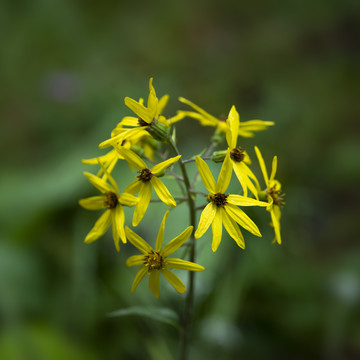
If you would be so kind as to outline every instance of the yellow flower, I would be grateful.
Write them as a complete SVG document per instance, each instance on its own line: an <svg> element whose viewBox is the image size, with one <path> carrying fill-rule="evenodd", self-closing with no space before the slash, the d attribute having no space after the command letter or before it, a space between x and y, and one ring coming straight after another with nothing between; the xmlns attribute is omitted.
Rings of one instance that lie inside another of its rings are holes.
<svg viewBox="0 0 360 360"><path fill-rule="evenodd" d="M198 226L195 234L195 238L200 238L206 232L210 225L212 225L213 240L212 241L212 249L214 253L220 244L222 236L222 224L230 236L235 240L239 247L245 248L244 238L237 223L253 234L257 236L261 237L260 231L256 225L238 206L267 206L267 202L261 202L257 200L238 195L225 194L230 182L232 173L232 166L230 156L230 150L228 150L216 184L209 168L203 159L196 157L196 165L202 180L209 193L208 197L209 203L202 212Z"/></svg>
<svg viewBox="0 0 360 360"><path fill-rule="evenodd" d="M141 265L132 285L131 292L135 291L138 285L145 275L149 273L149 288L156 298L159 298L159 281L160 273L164 276L175 289L178 293L184 293L186 289L183 283L169 268L193 271L203 271L204 267L195 263L175 258L167 257L177 250L189 237L194 229L191 225L179 235L172 240L161 250L164 236L165 223L169 213L168 210L165 214L160 227L156 241L155 250L143 239L127 227L125 228L126 236L132 244L142 252L142 255L135 255L128 258L125 264L129 267Z"/></svg>
<svg viewBox="0 0 360 360"><path fill-rule="evenodd" d="M171 158L154 166L150 169L148 169L146 163L136 154L132 151L128 149L120 147L121 148L116 147L117 151L125 158L130 165L137 169L139 174L136 180L126 187L125 192L132 194L140 193L138 194L139 201L135 208L133 218L132 224L134 227L138 225L142 219L148 207L151 197L153 186L161 201L165 203L167 206L176 207L176 202L164 184L158 177L164 170L179 160L181 155Z"/></svg>
<svg viewBox="0 0 360 360"><path fill-rule="evenodd" d="M237 142L239 127L240 120L239 119L239 115L234 106L232 106L227 119L226 124L227 124L226 137L227 143L229 147L230 153L231 162L235 173L242 187L244 192L244 196L247 197L247 189L249 188L253 195L258 199L258 194L256 188L252 182L251 179L255 181L258 184L257 178L256 177L247 165L251 163L250 159L247 153L241 147L237 147Z"/></svg>
<svg viewBox="0 0 360 360"><path fill-rule="evenodd" d="M126 238L124 228L125 217L123 207L121 206L134 206L138 203L138 199L132 195L128 193L119 194L119 190L117 184L105 168L105 172L110 182L110 184L105 180L86 172L84 174L93 186L97 188L103 195L99 196L95 196L79 200L79 204L84 208L88 210L97 210L106 208L105 212L100 217L96 222L94 226L87 235L85 239L85 243L92 243L104 234L112 223L112 232L113 238L117 251L120 251L119 240L120 238L126 244Z"/></svg>
<svg viewBox="0 0 360 360"><path fill-rule="evenodd" d="M271 216L271 223L274 228L275 235L274 242L281 244L280 224L281 212L280 208L285 204L283 200L284 193L282 194L280 182L275 179L276 172L277 168L277 156L273 156L272 168L270 177L269 179L268 175L264 160L259 149L255 145L255 150L263 175L266 186L266 188L263 193L259 193L260 196L264 195L268 202L267 211L269 211Z"/></svg>
<svg viewBox="0 0 360 360"><path fill-rule="evenodd" d="M204 126L211 126L215 127L220 131L225 133L227 129L226 119L219 119L208 113L204 110L195 104L188 100L182 97L179 97L179 101L190 106L198 112L186 111L179 111L178 113L184 117L187 116L199 120L200 124ZM257 131L266 130L270 126L274 125L274 122L270 121L255 120L251 120L240 123L238 135L245 137L252 137L254 136L253 132Z"/></svg>

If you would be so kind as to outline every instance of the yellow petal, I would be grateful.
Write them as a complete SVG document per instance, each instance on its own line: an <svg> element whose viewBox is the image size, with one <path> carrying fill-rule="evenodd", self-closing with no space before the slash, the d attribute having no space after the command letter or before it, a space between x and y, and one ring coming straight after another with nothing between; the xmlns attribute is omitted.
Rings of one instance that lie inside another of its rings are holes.
<svg viewBox="0 0 360 360"><path fill-rule="evenodd" d="M204 110L192 102L182 97L179 97L178 100L183 103L188 105L205 117L207 121L211 123L211 126L217 126L217 124L221 121L215 117L208 113Z"/></svg>
<svg viewBox="0 0 360 360"><path fill-rule="evenodd" d="M195 238L197 239L201 237L207 230L212 222L215 216L216 212L216 207L211 201L204 209L202 212L198 226L198 227L195 233Z"/></svg>
<svg viewBox="0 0 360 360"><path fill-rule="evenodd" d="M107 182L92 174L87 172L84 172L84 174L91 184L95 187L101 192L104 193L108 192L112 192L116 193L116 190L109 184Z"/></svg>
<svg viewBox="0 0 360 360"><path fill-rule="evenodd" d="M162 182L162 181L155 176L151 177L151 182L153 186L155 191L162 202L164 202L167 206L176 207L176 203L174 199L166 187Z"/></svg>
<svg viewBox="0 0 360 360"><path fill-rule="evenodd" d="M150 202L152 190L152 187L149 181L145 183L143 183L138 196L139 201L138 202L135 208L133 217L132 224L135 227L139 224L143 217L147 209Z"/></svg>
<svg viewBox="0 0 360 360"><path fill-rule="evenodd" d="M124 157L130 165L134 167L139 170L141 170L147 168L147 166L145 162L135 153L132 150L124 148L125 147L119 147L117 148L116 148L120 155Z"/></svg>
<svg viewBox="0 0 360 360"><path fill-rule="evenodd" d="M147 108L143 105L136 101L128 97L125 97L125 105L129 108L137 115L148 124L150 125L154 118L155 113L153 113Z"/></svg>
<svg viewBox="0 0 360 360"><path fill-rule="evenodd" d="M149 273L149 288L156 298L159 298L159 281L160 273L158 270L154 270Z"/></svg>
<svg viewBox="0 0 360 360"><path fill-rule="evenodd" d="M135 194L139 192L143 184L141 180L137 179L131 183L125 188L124 193Z"/></svg>
<svg viewBox="0 0 360 360"><path fill-rule="evenodd" d="M152 84L153 80L153 78L150 78L149 83L149 94L148 98L147 107L149 112L152 116L152 118L153 120L156 115L157 117L157 112L158 98L156 97L156 93L154 88Z"/></svg>
<svg viewBox="0 0 360 360"><path fill-rule="evenodd" d="M281 244L280 224L279 220L276 215L274 211L271 211L270 213L271 215L272 223L274 227L275 234L275 238L279 245L280 244Z"/></svg>
<svg viewBox="0 0 360 360"><path fill-rule="evenodd" d="M239 115L236 109L233 105L229 113L227 121L227 126L226 137L229 148L232 149L236 148L238 134L239 128Z"/></svg>
<svg viewBox="0 0 360 360"><path fill-rule="evenodd" d="M165 227L165 223L169 214L169 211L167 211L164 216L161 223L159 231L157 236L155 248L155 252L160 252L162 246L164 234Z"/></svg>
<svg viewBox="0 0 360 360"><path fill-rule="evenodd" d="M185 117L189 117L198 120L202 126L211 126L215 127L218 125L219 121L218 119L214 118L215 119L210 118L198 113L190 111L178 111L177 116L176 114L175 118L179 118L179 120L183 119ZM172 123L174 122L172 121L171 121Z"/></svg>
<svg viewBox="0 0 360 360"><path fill-rule="evenodd" d="M120 195L118 199L120 204L122 205L129 206L129 207L134 206L138 203L139 199L136 197L130 194L131 193L124 192L124 193Z"/></svg>
<svg viewBox="0 0 360 360"><path fill-rule="evenodd" d="M106 197L104 196L94 196L89 198L81 199L79 201L79 205L88 210L97 210L105 208L105 201Z"/></svg>
<svg viewBox="0 0 360 360"><path fill-rule="evenodd" d="M125 216L123 208L120 204L118 204L115 209L112 210L113 214L112 224L113 228L116 228L116 232L117 236L115 244L118 251L120 250L119 245L119 238L121 239L123 243L127 242L125 233L124 228L125 220ZM114 240L115 242L115 238L114 236Z"/></svg>
<svg viewBox="0 0 360 360"><path fill-rule="evenodd" d="M144 260L144 255L132 255L134 256L130 256L126 261L126 266L130 267L134 266L138 266L144 264L145 258Z"/></svg>
<svg viewBox="0 0 360 360"><path fill-rule="evenodd" d="M161 252L161 256L166 257L176 251L190 236L193 230L193 226L189 226L189 227L185 229L182 233L169 242L168 244L164 246L163 250Z"/></svg>
<svg viewBox="0 0 360 360"><path fill-rule="evenodd" d="M120 236L119 231L119 226L118 226L116 217L114 209L111 210L112 234L113 238L116 249L119 253L120 250L119 241Z"/></svg>
<svg viewBox="0 0 360 360"><path fill-rule="evenodd" d="M136 233L126 226L125 229L126 236L129 241L138 249L144 254L147 254L153 250L151 246L144 240L138 235Z"/></svg>
<svg viewBox="0 0 360 360"><path fill-rule="evenodd" d="M169 269L165 268L161 270L161 272L168 281L175 289L178 293L185 293L186 289L185 286L181 280L173 273L169 270Z"/></svg>
<svg viewBox="0 0 360 360"><path fill-rule="evenodd" d="M136 289L141 280L144 278L148 271L146 266L145 265L140 268L135 277L134 281L132 285L131 292L134 292Z"/></svg>
<svg viewBox="0 0 360 360"><path fill-rule="evenodd" d="M209 192L216 193L216 184L213 176L208 166L205 162L204 160L197 156L195 157L196 165L203 183L206 188Z"/></svg>
<svg viewBox="0 0 360 360"><path fill-rule="evenodd" d="M233 167L232 165L232 161L230 157L230 149L228 149L227 152L226 156L222 165L218 178L216 186L216 193L225 193L229 185L231 179Z"/></svg>
<svg viewBox="0 0 360 360"><path fill-rule="evenodd" d="M274 156L273 159L272 165L272 169L270 177L269 182L272 182L275 178L276 173L277 169L277 156Z"/></svg>
<svg viewBox="0 0 360 360"><path fill-rule="evenodd" d="M223 209L221 209L223 218L223 223L225 228L230 236L236 241L237 245L243 249L245 249L245 244L243 236L240 230L240 229L236 223L231 217L227 215L226 211Z"/></svg>
<svg viewBox="0 0 360 360"><path fill-rule="evenodd" d="M230 204L240 206L258 206L267 207L269 203L261 201L239 195L230 194L227 198L227 203Z"/></svg>
<svg viewBox="0 0 360 360"><path fill-rule="evenodd" d="M255 150L259 163L266 185L268 185L269 181L269 179L265 164L265 163L260 151L257 146L255 146Z"/></svg>
<svg viewBox="0 0 360 360"><path fill-rule="evenodd" d="M212 246L212 251L215 253L221 241L222 237L222 211L218 210L216 213L216 214L212 223L212 231L213 235Z"/></svg>
<svg viewBox="0 0 360 360"><path fill-rule="evenodd" d="M159 114L163 114L162 113L167 104L169 100L169 95L165 95L161 97L158 102L157 109Z"/></svg>
<svg viewBox="0 0 360 360"><path fill-rule="evenodd" d="M88 244L91 243L96 240L103 235L107 231L111 224L111 212L109 209L104 212L96 222L94 226L87 235L84 241L84 242Z"/></svg>
<svg viewBox="0 0 360 360"><path fill-rule="evenodd" d="M260 237L262 236L258 228L254 222L245 214L246 213L236 206L229 204L225 205L225 210L229 216L245 229L252 233L253 234Z"/></svg>
<svg viewBox="0 0 360 360"><path fill-rule="evenodd" d="M247 198L248 194L246 178L245 174L243 174L243 168L241 167L241 163L240 163L233 161L232 162L232 163L235 174L239 181L243 190L245 198L246 196Z"/></svg>
<svg viewBox="0 0 360 360"><path fill-rule="evenodd" d="M139 118L127 116L122 119L120 123L123 126L128 126L137 127L139 126L138 119Z"/></svg>
<svg viewBox="0 0 360 360"><path fill-rule="evenodd" d="M182 270L197 271L203 271L205 268L202 266L192 262L186 261L181 259L173 258L166 258L166 266L173 268Z"/></svg>
<svg viewBox="0 0 360 360"><path fill-rule="evenodd" d="M153 174L157 174L161 172L176 162L180 159L181 155L178 155L178 156L171 158L158 164L151 168L151 171Z"/></svg>

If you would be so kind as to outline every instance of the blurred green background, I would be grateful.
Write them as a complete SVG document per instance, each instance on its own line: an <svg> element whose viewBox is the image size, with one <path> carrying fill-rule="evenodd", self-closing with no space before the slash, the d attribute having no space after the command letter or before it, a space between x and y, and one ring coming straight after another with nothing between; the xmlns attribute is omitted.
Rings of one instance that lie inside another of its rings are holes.
<svg viewBox="0 0 360 360"><path fill-rule="evenodd" d="M260 147L269 165L274 154L279 155L278 179L282 182L286 198L282 222L283 246L272 245L273 231L267 226L269 218L256 209L250 213L264 235L260 240L244 231L247 248L244 252L226 235L216 255L210 251L210 231L199 242L201 252L198 262L206 266L206 271L197 275L197 314L193 337L192 357L201 359L360 359L360 255L359 232L360 134L359 69L360 3L356 1L290 1L154 2L29 0L25 1L1 1L0 6L0 104L0 143L3 162L0 172L0 357L5 360L87 359L176 359L178 352L178 331L167 324L134 316L110 318L107 314L118 309L143 305L168 307L182 314L183 298L161 281L161 299L154 299L144 281L134 295L129 292L136 270L126 268L125 259L134 252L130 245L122 247L120 254L116 253L110 233L90 246L82 241L100 213L83 210L76 204L79 198L97 194L81 173L89 170L79 160L103 154L97 147L122 117L129 114L123 102L125 95L134 98L147 97L149 77L153 76L157 94L172 96L164 114L170 116L184 106L177 101L178 95L190 99L216 116L225 113L235 104L242 120L259 119L276 121L276 126L242 143L254 158L254 144ZM179 146L185 157L198 153L207 142L212 129L202 128L189 119L177 126ZM154 204L136 231L153 242L166 206ZM167 241L187 226L186 206L182 205L170 214L166 234ZM115 171L122 188L135 176L123 164ZM168 181L169 187L176 193L176 185Z"/></svg>

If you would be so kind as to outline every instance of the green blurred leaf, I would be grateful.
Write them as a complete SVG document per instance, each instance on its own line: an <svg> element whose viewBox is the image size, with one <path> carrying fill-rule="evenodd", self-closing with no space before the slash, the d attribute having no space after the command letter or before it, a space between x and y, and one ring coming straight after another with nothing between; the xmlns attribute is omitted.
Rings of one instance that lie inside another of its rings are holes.
<svg viewBox="0 0 360 360"><path fill-rule="evenodd" d="M180 330L181 326L179 322L179 318L178 314L174 311L168 308L148 307L135 306L129 308L117 310L108 314L109 317L127 316L136 315L142 317L147 317L151 319L155 320L171 325Z"/></svg>

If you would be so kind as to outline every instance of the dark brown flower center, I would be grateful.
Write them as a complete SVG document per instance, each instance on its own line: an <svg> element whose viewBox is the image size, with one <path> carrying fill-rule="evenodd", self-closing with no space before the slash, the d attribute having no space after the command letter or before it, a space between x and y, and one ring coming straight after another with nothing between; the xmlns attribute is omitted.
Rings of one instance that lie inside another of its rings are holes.
<svg viewBox="0 0 360 360"><path fill-rule="evenodd" d="M276 190L277 185L275 184L274 186L267 190L267 194L272 197L273 201L273 204L281 207L285 205L284 198L285 194L281 193L281 190Z"/></svg>
<svg viewBox="0 0 360 360"><path fill-rule="evenodd" d="M146 169L139 170L140 175L136 177L139 178L143 183L150 181L153 174L152 174L150 169L144 168Z"/></svg>
<svg viewBox="0 0 360 360"><path fill-rule="evenodd" d="M227 199L228 195L221 193L217 193L213 195L211 195L209 196L210 200L218 207L224 207L227 203Z"/></svg>
<svg viewBox="0 0 360 360"><path fill-rule="evenodd" d="M224 114L221 114L218 119L222 122L226 122L227 118L228 117Z"/></svg>
<svg viewBox="0 0 360 360"><path fill-rule="evenodd" d="M138 125L142 127L149 126L149 124L141 118L138 118Z"/></svg>
<svg viewBox="0 0 360 360"><path fill-rule="evenodd" d="M230 151L230 155L231 159L235 161L235 162L239 162L243 161L245 157L244 150L240 147L236 148L235 148Z"/></svg>
<svg viewBox="0 0 360 360"><path fill-rule="evenodd" d="M118 196L113 192L108 192L104 195L106 196L105 201L105 206L110 209L112 209L116 207L118 203Z"/></svg>
<svg viewBox="0 0 360 360"><path fill-rule="evenodd" d="M163 257L157 252L151 251L145 258L144 263L147 268L148 266L148 271L150 272L153 270L161 270L163 267Z"/></svg>

